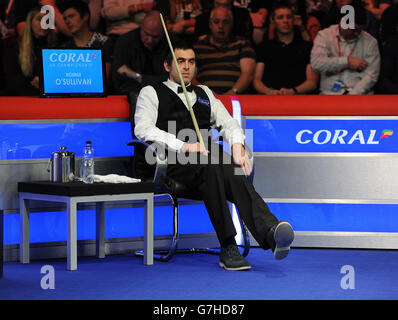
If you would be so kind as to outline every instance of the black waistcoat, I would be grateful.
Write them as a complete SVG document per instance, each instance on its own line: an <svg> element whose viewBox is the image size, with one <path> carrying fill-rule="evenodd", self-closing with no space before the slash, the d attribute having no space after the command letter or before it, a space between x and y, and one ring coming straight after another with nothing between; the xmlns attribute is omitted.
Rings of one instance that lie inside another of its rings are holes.
<svg viewBox="0 0 398 320"><path fill-rule="evenodd" d="M177 94L162 83L159 83L153 86L157 94L159 103L158 108L158 115L156 125L161 130L174 134L178 137L178 132L184 129L190 129L195 133L193 122L189 111ZM197 96L197 102L192 106L199 128L209 130L211 126L210 115L210 102L209 98L203 89L194 85L193 88ZM135 146L134 167L134 175L139 178L148 179L152 179L155 169L155 165L148 165L145 160L145 148L141 145ZM173 128L174 132L169 132L169 122L174 121ZM188 137L184 137L180 138L187 143ZM198 141L196 134L193 137ZM189 143L193 143L192 139Z"/></svg>
<svg viewBox="0 0 398 320"><path fill-rule="evenodd" d="M194 131L194 125L189 111L181 99L177 95L177 94L161 82L153 87L157 93L159 102L158 111L158 115L156 125L158 128L169 133L169 121L174 121L176 130L175 132L170 132L177 135L182 129L190 129ZM194 85L193 88L197 96L197 102L192 106L199 128L209 130L211 125L210 120L210 102L209 98L203 89Z"/></svg>

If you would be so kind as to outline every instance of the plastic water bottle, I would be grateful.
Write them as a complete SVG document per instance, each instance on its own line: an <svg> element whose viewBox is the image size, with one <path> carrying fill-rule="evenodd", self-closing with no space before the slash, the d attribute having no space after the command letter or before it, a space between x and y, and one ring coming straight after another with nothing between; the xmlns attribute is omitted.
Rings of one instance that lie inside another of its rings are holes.
<svg viewBox="0 0 398 320"><path fill-rule="evenodd" d="M87 141L86 143L86 147L84 149L83 157L81 167L81 177L83 182L85 183L89 183L89 184L93 183L94 169L94 149L92 148L91 141Z"/></svg>

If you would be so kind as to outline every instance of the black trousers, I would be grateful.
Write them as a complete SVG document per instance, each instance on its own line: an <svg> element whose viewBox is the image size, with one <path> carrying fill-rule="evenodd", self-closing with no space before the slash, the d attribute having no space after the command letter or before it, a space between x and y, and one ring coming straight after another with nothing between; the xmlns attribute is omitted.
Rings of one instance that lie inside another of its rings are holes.
<svg viewBox="0 0 398 320"><path fill-rule="evenodd" d="M267 233L272 226L278 223L278 219L271 213L268 207L260 196L256 191L252 183L243 173L240 167L232 163L232 160L229 155L221 152L220 156L212 157L214 156L207 157L201 156L196 158L195 163L190 162L186 164L172 164L168 166L168 176L173 179L193 189L203 199L211 221L221 245L223 245L227 240L236 235L236 232L227 202L229 201L235 204L241 218L248 228L252 235L263 249L271 248L266 240Z"/></svg>

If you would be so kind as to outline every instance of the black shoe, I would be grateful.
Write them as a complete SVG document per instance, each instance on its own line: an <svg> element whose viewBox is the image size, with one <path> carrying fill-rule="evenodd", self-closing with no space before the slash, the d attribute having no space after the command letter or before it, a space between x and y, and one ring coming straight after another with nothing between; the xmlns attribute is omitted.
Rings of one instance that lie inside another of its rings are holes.
<svg viewBox="0 0 398 320"><path fill-rule="evenodd" d="M288 255L290 250L290 246L294 239L294 232L290 224L285 221L281 221L276 225L272 227L270 231L274 241L273 251L275 259L280 260L284 259Z"/></svg>
<svg viewBox="0 0 398 320"><path fill-rule="evenodd" d="M238 271L239 270L249 270L251 267L248 262L244 260L244 259L240 253L236 245L232 244L224 248L221 248L219 265L225 269L228 270Z"/></svg>

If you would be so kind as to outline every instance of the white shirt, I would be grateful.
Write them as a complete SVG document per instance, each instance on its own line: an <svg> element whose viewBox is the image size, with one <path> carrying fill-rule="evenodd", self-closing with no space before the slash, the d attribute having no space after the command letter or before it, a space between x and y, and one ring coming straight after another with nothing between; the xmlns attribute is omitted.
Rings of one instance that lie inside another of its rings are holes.
<svg viewBox="0 0 398 320"><path fill-rule="evenodd" d="M338 25L333 25L328 28L320 31L314 41L314 45L311 54L311 68L317 72L321 73L320 88L321 94L342 94L347 88L350 94L370 94L378 79L380 68L380 55L378 47L377 40L368 33L363 30L358 38L347 42L339 33ZM359 72L348 69L348 56L351 52L352 56L360 58L366 61L369 65L361 72ZM333 84L338 80L342 80L345 86L336 92L332 91ZM341 52L339 56L339 43Z"/></svg>
<svg viewBox="0 0 398 320"><path fill-rule="evenodd" d="M159 102L157 94L155 90L152 86L147 86L142 88L137 99L135 117L135 127L134 132L136 137L143 141L154 141L166 146L170 150L179 152L185 141L177 139L177 136L162 130L156 127L158 115L158 110ZM199 85L205 92L209 98L210 102L210 122L213 128L221 128L221 133L229 144L239 143L244 144L245 138L244 134L237 121L232 118L220 100L216 98L212 92L207 86ZM170 80L162 82L169 88L176 93L176 99L179 98L183 101L187 109L190 110L186 101L184 93L177 94L177 89L180 85ZM196 93L193 91L187 93L192 107L196 102L197 98Z"/></svg>

